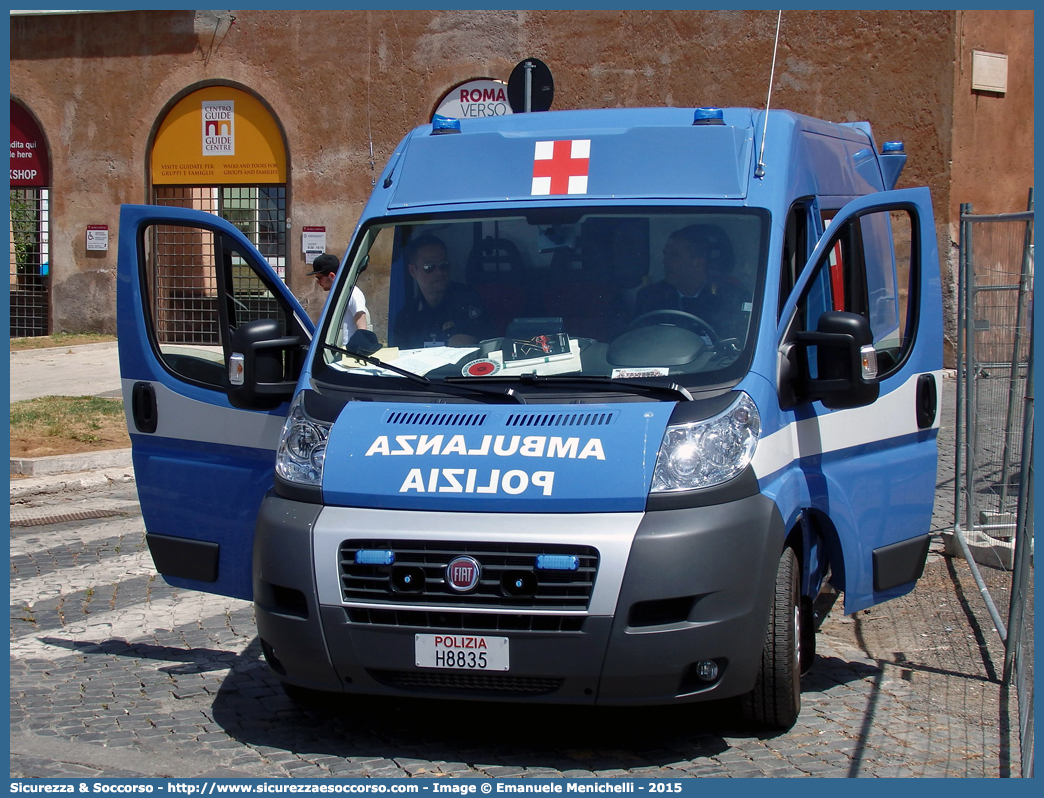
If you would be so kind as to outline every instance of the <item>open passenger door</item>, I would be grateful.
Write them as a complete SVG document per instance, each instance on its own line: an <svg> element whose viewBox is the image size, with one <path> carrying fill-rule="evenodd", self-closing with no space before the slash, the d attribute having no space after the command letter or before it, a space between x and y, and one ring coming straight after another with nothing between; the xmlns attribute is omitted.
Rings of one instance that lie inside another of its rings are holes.
<svg viewBox="0 0 1044 798"><path fill-rule="evenodd" d="M158 571L170 585L251 600L251 565L255 521L262 498L273 483L275 450L314 326L273 269L237 228L215 215L189 209L126 205L121 208L118 261L117 325L122 386L138 493L150 549ZM269 367L274 360L279 375L266 388L264 399L250 407L230 381L230 360L235 365L233 342L252 329L268 330L274 339L266 343Z"/></svg>
<svg viewBox="0 0 1044 798"><path fill-rule="evenodd" d="M808 503L834 525L843 554L844 574L835 574L845 593L846 614L910 592L922 572L928 548L936 480L939 389L937 382L942 370L942 308L939 263L930 194L925 187L876 193L848 202L830 222L780 312L778 386L782 409L792 413L793 454L800 463Z"/></svg>

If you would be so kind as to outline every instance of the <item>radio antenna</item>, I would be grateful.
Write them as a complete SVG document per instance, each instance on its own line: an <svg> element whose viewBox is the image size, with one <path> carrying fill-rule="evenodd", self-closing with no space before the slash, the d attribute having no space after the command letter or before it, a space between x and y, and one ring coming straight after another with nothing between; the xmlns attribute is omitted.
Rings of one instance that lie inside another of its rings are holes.
<svg viewBox="0 0 1044 798"><path fill-rule="evenodd" d="M777 23L768 90L765 112L765 117L761 144L758 163L755 170L754 175L757 178L762 178L765 173L763 157L764 157L765 137L767 132L768 114L770 106L772 89L774 81L774 74L781 22L782 10L778 10Z"/></svg>
<svg viewBox="0 0 1044 798"><path fill-rule="evenodd" d="M371 104L371 99L370 95L372 74L371 70L372 60L372 17L371 12L367 11L367 48L366 87L367 128L369 143L369 164L371 172L371 187L375 187L376 181L374 151L372 133Z"/></svg>

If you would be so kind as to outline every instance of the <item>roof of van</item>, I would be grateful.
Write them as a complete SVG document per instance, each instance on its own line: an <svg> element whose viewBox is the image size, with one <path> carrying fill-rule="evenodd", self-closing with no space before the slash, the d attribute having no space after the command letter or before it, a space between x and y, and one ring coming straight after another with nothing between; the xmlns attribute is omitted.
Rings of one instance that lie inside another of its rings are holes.
<svg viewBox="0 0 1044 798"><path fill-rule="evenodd" d="M758 156L754 145L761 137L762 111L746 108L722 108L722 124L694 124L694 108L635 108L544 112L459 120L459 132L435 132L432 125L419 126L406 137L390 160L376 192L390 211L449 204L542 202L615 199L662 200L681 199L744 200ZM766 160L779 151L778 163L790 155L795 132L804 131L864 147L871 141L866 123L836 124L783 111L771 111Z"/></svg>

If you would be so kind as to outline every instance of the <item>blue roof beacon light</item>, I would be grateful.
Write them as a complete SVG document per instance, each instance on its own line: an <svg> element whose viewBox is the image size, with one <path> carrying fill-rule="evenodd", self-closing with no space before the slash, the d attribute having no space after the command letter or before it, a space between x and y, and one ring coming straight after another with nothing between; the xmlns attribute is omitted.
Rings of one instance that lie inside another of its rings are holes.
<svg viewBox="0 0 1044 798"><path fill-rule="evenodd" d="M431 135L439 135L457 133L461 132L460 120L435 114L432 120L432 130Z"/></svg>
<svg viewBox="0 0 1044 798"><path fill-rule="evenodd" d="M885 190L894 189L907 158L904 143L900 141L887 141L882 144L880 161Z"/></svg>
<svg viewBox="0 0 1044 798"><path fill-rule="evenodd" d="M388 550L357 550L355 553L355 563L361 565L379 565L384 566L393 564L395 561L395 552Z"/></svg>
<svg viewBox="0 0 1044 798"><path fill-rule="evenodd" d="M536 561L536 569L541 570L576 571L579 567L579 558L574 555L554 555L542 554L537 556Z"/></svg>
<svg viewBox="0 0 1044 798"><path fill-rule="evenodd" d="M697 108L694 112L694 116L693 125L724 125L723 112L721 108Z"/></svg>

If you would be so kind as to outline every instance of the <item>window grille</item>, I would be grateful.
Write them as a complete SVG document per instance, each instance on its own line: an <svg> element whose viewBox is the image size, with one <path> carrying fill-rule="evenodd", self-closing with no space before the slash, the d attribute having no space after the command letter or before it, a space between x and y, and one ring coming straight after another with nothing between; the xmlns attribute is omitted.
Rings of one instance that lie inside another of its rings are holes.
<svg viewBox="0 0 1044 798"><path fill-rule="evenodd" d="M184 343L211 346L220 345L216 299L217 293L213 236L183 227L159 226L154 230L152 244L156 254L150 276L152 286L156 331L160 343ZM285 279L286 248L286 191L285 186L156 187L156 205L189 208L214 214L235 225L276 271ZM259 318L278 318L282 315L271 293L246 264L238 252L232 252L233 315L238 325Z"/></svg>
<svg viewBox="0 0 1044 798"><path fill-rule="evenodd" d="M40 188L10 190L11 254L10 277L10 337L44 336L49 333L49 190Z"/></svg>

